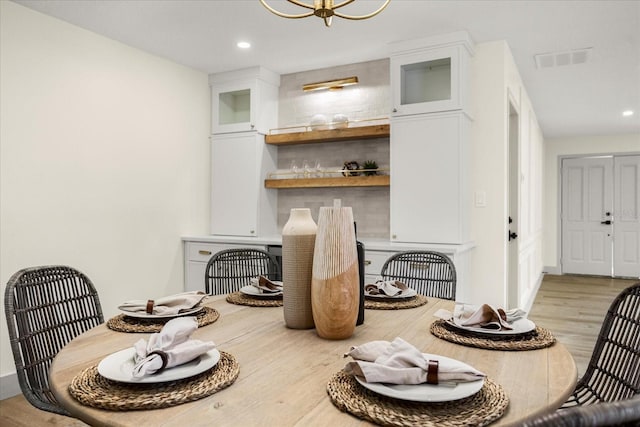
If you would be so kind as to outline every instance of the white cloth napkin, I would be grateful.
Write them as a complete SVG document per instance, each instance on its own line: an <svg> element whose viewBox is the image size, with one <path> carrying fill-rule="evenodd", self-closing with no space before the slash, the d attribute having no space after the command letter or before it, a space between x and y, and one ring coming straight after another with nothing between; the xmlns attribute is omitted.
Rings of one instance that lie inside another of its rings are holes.
<svg viewBox="0 0 640 427"><path fill-rule="evenodd" d="M177 314L196 307L201 304L204 299L207 298L207 294L201 291L191 291L167 296L154 300L133 300L125 302L118 307L122 311L138 313L147 313L147 309L151 302L152 314L157 315L166 315Z"/></svg>
<svg viewBox="0 0 640 427"><path fill-rule="evenodd" d="M282 282L276 281L272 281L267 278L263 276L259 276L251 279L250 280L251 285L255 287L264 293L278 293L283 291L283 287Z"/></svg>
<svg viewBox="0 0 640 427"><path fill-rule="evenodd" d="M461 326L494 330L504 330L508 331L513 329L512 323L516 320L526 318L527 312L518 308L506 310L500 308L496 308L488 304L484 304L478 307L478 306L463 304L457 304L452 314L449 310L442 309L438 310L434 315L445 320L452 321Z"/></svg>
<svg viewBox="0 0 640 427"><path fill-rule="evenodd" d="M376 382L396 384L408 384L435 383L429 380L429 367L430 361L438 361L436 383L466 382L475 381L485 377L485 374L466 364L452 359L443 358L437 355L424 354L407 342L398 337L391 342L385 341L373 341L353 348L343 356L351 356L355 361L347 363L344 370L348 373L361 377L367 382Z"/></svg>
<svg viewBox="0 0 640 427"><path fill-rule="evenodd" d="M154 374L166 369L184 364L215 348L215 344L211 341L207 342L189 339L191 335L198 327L197 319L192 316L174 318L166 323L160 332L151 335L148 342L142 339L134 344L135 352L134 359L135 363L132 374L136 378Z"/></svg>
<svg viewBox="0 0 640 427"><path fill-rule="evenodd" d="M393 280L388 280L386 281L380 280L373 284L367 284L365 287L365 295L385 295L390 297L402 295L405 291L409 290L409 287L401 281Z"/></svg>

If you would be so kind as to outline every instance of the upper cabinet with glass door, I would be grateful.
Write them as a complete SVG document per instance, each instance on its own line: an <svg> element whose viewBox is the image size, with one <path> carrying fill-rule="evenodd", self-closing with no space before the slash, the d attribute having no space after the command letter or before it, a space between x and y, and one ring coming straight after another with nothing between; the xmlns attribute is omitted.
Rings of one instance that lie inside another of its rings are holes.
<svg viewBox="0 0 640 427"><path fill-rule="evenodd" d="M209 75L209 81L212 92L212 134L216 134L249 131L256 131L265 134L272 128L277 127L278 103L278 90L280 82L279 75L261 67L253 67L251 68Z"/></svg>
<svg viewBox="0 0 640 427"><path fill-rule="evenodd" d="M392 53L390 62L391 66L392 116L398 116L469 109L469 60L473 52L473 42L465 31L428 38L395 43L391 45Z"/></svg>

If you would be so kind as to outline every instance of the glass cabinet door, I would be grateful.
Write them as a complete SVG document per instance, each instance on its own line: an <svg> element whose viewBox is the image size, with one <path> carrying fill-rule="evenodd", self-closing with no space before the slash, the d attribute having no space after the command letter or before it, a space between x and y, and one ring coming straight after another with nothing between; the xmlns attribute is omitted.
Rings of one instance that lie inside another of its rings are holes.
<svg viewBox="0 0 640 427"><path fill-rule="evenodd" d="M253 130L255 126L254 119L254 111L256 102L254 85L250 82L240 83L235 82L230 84L220 85L212 88L212 133L217 134Z"/></svg>
<svg viewBox="0 0 640 427"><path fill-rule="evenodd" d="M460 52L458 47L433 49L419 52L398 54L391 57L392 115L396 116L435 112L459 110L465 108L462 93L465 84L464 79L467 74L462 72L460 61Z"/></svg>

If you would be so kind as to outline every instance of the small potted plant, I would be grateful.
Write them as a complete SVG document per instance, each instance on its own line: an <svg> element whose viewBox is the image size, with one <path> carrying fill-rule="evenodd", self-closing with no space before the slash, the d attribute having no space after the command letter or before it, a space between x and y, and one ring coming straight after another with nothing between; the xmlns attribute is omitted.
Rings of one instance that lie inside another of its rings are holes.
<svg viewBox="0 0 640 427"><path fill-rule="evenodd" d="M368 160L363 163L362 170L363 168L363 174L366 176L373 176L378 174L378 166L376 161L372 160Z"/></svg>

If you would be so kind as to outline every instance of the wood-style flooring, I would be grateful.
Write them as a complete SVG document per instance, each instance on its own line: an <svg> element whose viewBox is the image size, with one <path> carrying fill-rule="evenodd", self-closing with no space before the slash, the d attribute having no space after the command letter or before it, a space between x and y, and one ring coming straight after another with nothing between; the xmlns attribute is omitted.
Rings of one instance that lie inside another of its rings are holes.
<svg viewBox="0 0 640 427"><path fill-rule="evenodd" d="M559 341L566 345L576 361L579 375L584 373L607 309L619 291L638 281L594 277L563 275L564 276L546 275L537 295L529 316L535 323L552 331ZM73 427L86 426L86 424L74 419L35 409L20 395L12 398L0 401L0 427L38 427L42 426Z"/></svg>

